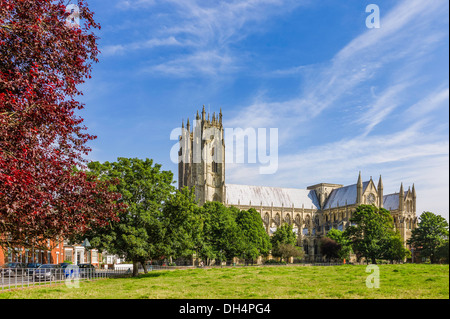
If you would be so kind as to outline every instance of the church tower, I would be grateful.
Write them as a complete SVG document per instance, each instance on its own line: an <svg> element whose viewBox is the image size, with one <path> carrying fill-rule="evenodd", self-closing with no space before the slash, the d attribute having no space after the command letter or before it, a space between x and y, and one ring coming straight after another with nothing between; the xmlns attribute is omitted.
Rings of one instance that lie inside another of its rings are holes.
<svg viewBox="0 0 450 319"><path fill-rule="evenodd" d="M201 206L207 201L212 201L225 202L225 152L224 131L222 123L222 110L217 117L214 112L211 119L209 113L207 119L205 108L203 105L202 116L197 112L195 123L191 131L189 119L185 130L183 122L182 127L182 133L180 139L180 149L179 154L180 158L179 167L179 189L187 186L190 188L195 187L195 196Z"/></svg>

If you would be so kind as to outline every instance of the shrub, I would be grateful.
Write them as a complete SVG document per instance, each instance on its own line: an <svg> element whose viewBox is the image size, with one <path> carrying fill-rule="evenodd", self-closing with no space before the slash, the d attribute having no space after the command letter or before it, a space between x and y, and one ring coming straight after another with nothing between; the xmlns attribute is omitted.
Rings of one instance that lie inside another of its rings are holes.
<svg viewBox="0 0 450 319"><path fill-rule="evenodd" d="M268 260L263 263L266 265L286 265L287 263L283 261L278 261L274 259L270 259L272 260Z"/></svg>

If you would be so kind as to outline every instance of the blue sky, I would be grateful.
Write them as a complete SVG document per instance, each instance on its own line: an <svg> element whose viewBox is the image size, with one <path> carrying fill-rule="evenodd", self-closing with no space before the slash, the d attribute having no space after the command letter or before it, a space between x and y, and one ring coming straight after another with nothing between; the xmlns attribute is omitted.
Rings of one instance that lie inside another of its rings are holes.
<svg viewBox="0 0 450 319"><path fill-rule="evenodd" d="M250 0L234 1L167 0L89 0L89 4L102 28L99 32L100 62L94 66L93 78L83 86L85 109L81 113L89 132L99 137L89 144L93 149L88 159L102 161L113 161L118 157L152 158L177 176L177 165L170 161L170 151L176 141L170 140L170 132L188 118L192 119L203 104L212 113L222 108L225 127L279 128L279 156L277 173L270 175L261 175L256 164L229 164L226 170L226 183L303 188L320 182L354 184L360 170L364 181L382 175L385 194L399 191L401 181L406 189L414 183L418 194L417 212L432 211L448 218L449 212L449 5L445 0L427 1ZM366 28L366 6L372 3L378 5L380 12L380 28Z"/></svg>

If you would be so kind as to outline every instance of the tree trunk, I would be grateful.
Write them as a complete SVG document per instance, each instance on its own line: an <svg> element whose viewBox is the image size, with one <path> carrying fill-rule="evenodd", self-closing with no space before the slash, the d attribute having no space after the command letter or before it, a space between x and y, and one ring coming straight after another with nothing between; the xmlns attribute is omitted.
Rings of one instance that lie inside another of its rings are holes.
<svg viewBox="0 0 450 319"><path fill-rule="evenodd" d="M372 264L376 264L376 258L371 258L372 262Z"/></svg>
<svg viewBox="0 0 450 319"><path fill-rule="evenodd" d="M135 277L138 275L138 261L134 260L133 261L133 271L132 276Z"/></svg>
<svg viewBox="0 0 450 319"><path fill-rule="evenodd" d="M148 273L145 263L145 261L141 261L140 263L142 266L144 270L144 274L147 274Z"/></svg>

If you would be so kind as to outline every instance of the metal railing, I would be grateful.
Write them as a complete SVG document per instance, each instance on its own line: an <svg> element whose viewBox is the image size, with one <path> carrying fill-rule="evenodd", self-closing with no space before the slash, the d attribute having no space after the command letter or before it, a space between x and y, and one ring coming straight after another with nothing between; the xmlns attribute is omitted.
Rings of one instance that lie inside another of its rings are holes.
<svg viewBox="0 0 450 319"><path fill-rule="evenodd" d="M114 269L95 269L89 268L87 269L75 267L63 269L64 268L0 268L0 292L8 291L14 289L22 289L37 286L51 286L63 284L72 284L77 281L95 280L109 278L124 276L131 274L129 269L112 270Z"/></svg>

